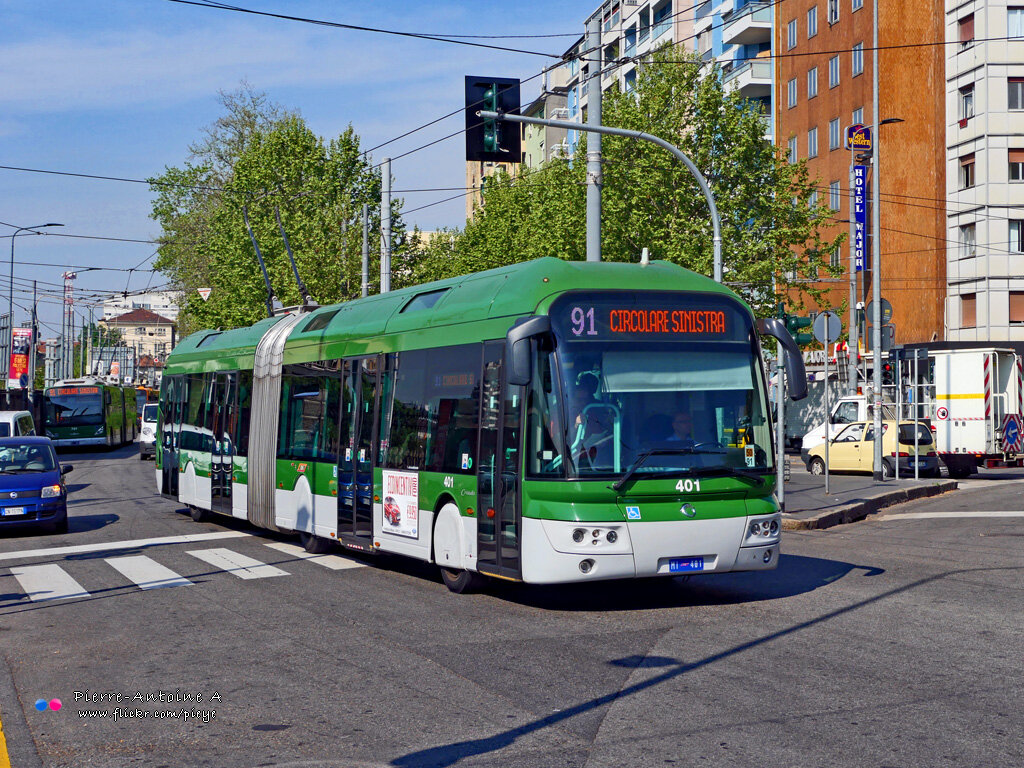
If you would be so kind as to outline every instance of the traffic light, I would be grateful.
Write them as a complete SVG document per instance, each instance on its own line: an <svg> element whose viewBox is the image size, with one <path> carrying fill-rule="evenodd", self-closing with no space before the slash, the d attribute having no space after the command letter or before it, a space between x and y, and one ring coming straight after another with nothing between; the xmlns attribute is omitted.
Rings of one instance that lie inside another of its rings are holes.
<svg viewBox="0 0 1024 768"><path fill-rule="evenodd" d="M799 346L809 344L814 341L812 333L801 332L801 329L811 326L812 322L810 318L793 315L789 315L785 317L785 322L787 330Z"/></svg>
<svg viewBox="0 0 1024 768"><path fill-rule="evenodd" d="M517 163L522 161L520 124L477 116L478 111L488 111L508 113L518 113L520 106L520 80L515 78L465 76L465 87L466 160Z"/></svg>
<svg viewBox="0 0 1024 768"><path fill-rule="evenodd" d="M894 373L895 369L893 363L887 361L882 364L882 385L894 385Z"/></svg>

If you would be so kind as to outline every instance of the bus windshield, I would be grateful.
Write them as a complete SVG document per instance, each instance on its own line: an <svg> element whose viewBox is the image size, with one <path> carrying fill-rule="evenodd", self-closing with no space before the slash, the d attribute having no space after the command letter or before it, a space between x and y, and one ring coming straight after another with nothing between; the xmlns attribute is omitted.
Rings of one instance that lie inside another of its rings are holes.
<svg viewBox="0 0 1024 768"><path fill-rule="evenodd" d="M97 387L91 387L89 393L66 393L62 390L48 390L45 395L45 421L48 426L62 426L99 425L104 423L102 391Z"/></svg>
<svg viewBox="0 0 1024 768"><path fill-rule="evenodd" d="M573 297L569 306L557 302L551 312L557 340L555 351L537 365L530 412L543 411L549 428L530 428L528 457L536 457L529 474L547 476L619 478L632 469L634 477L725 472L771 472L773 456L759 356L751 336L750 321L737 305L720 299L681 309L672 302L686 302L689 297L662 298L645 295L626 300L631 307L643 306L647 309L619 309L623 298ZM692 312L705 317L676 318L676 328L693 327L694 333L672 332L674 312ZM568 327L555 316L560 310L569 318ZM549 371L556 368L560 388Z"/></svg>

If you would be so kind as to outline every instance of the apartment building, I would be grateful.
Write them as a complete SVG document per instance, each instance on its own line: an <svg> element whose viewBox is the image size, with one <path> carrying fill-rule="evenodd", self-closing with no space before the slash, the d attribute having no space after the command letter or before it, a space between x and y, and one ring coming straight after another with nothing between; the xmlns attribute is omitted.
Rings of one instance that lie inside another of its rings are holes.
<svg viewBox="0 0 1024 768"><path fill-rule="evenodd" d="M174 321L146 309L135 309L116 317L99 321L102 327L119 330L125 347L132 348L140 355L150 355L161 359L172 350L176 342L176 325Z"/></svg>
<svg viewBox="0 0 1024 768"><path fill-rule="evenodd" d="M875 139L880 195L880 264L881 295L893 305L896 344L943 340L946 287L946 126L943 8L939 0L919 0L911 7L899 0L880 0L878 7L880 133ZM787 152L791 162L806 160L811 179L818 179L817 199L833 210L835 225L829 237L850 231L853 164L855 159L845 142L848 125L874 123L872 49L874 0L782 0L775 5L774 47L776 143ZM847 246L832 259L843 270L842 277L821 280L816 286L826 291L820 310L837 308L850 299L850 252ZM867 255L862 271L855 270L858 302L871 302L871 258Z"/></svg>
<svg viewBox="0 0 1024 768"><path fill-rule="evenodd" d="M151 291L149 292L119 295L103 301L103 319L108 320L136 309L144 309L155 313L175 323L179 312L180 293L168 291Z"/></svg>
<svg viewBox="0 0 1024 768"><path fill-rule="evenodd" d="M946 196L949 200L947 241L946 337L951 341L1024 341L1024 0L972 0L968 2L945 1L945 68Z"/></svg>

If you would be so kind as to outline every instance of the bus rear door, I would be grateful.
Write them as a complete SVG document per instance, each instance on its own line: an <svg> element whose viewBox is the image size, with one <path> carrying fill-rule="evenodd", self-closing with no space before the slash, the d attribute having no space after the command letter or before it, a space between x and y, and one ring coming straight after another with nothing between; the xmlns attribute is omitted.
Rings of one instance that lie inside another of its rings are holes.
<svg viewBox="0 0 1024 768"><path fill-rule="evenodd" d="M481 392L480 439L478 466L478 569L483 573L513 579L521 579L520 536L521 529L519 497L520 463L519 439L521 435L520 422L522 395L518 386L510 387L504 378L502 360L505 342L485 343Z"/></svg>
<svg viewBox="0 0 1024 768"><path fill-rule="evenodd" d="M214 373L214 389L212 401L215 405L213 425L213 449L211 459L211 510L230 516L232 512L233 451L233 426L235 422L237 379L237 373Z"/></svg>

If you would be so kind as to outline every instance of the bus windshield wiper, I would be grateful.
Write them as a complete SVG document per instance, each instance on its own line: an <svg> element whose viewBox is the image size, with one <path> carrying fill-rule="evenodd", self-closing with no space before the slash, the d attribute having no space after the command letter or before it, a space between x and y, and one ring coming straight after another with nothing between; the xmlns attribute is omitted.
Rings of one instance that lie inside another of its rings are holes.
<svg viewBox="0 0 1024 768"><path fill-rule="evenodd" d="M687 474L711 476L716 474L737 476L755 480L759 483L763 481L763 475L767 474L771 471L766 468L762 470L723 465L716 466L687 468L689 469L684 470Z"/></svg>
<svg viewBox="0 0 1024 768"><path fill-rule="evenodd" d="M653 449L640 453L636 459L630 466L620 480L611 486L612 490L619 491L649 457L656 456L670 456L689 455L725 452L720 450L711 450L703 449L698 446L692 447L681 447L677 448L669 448Z"/></svg>

